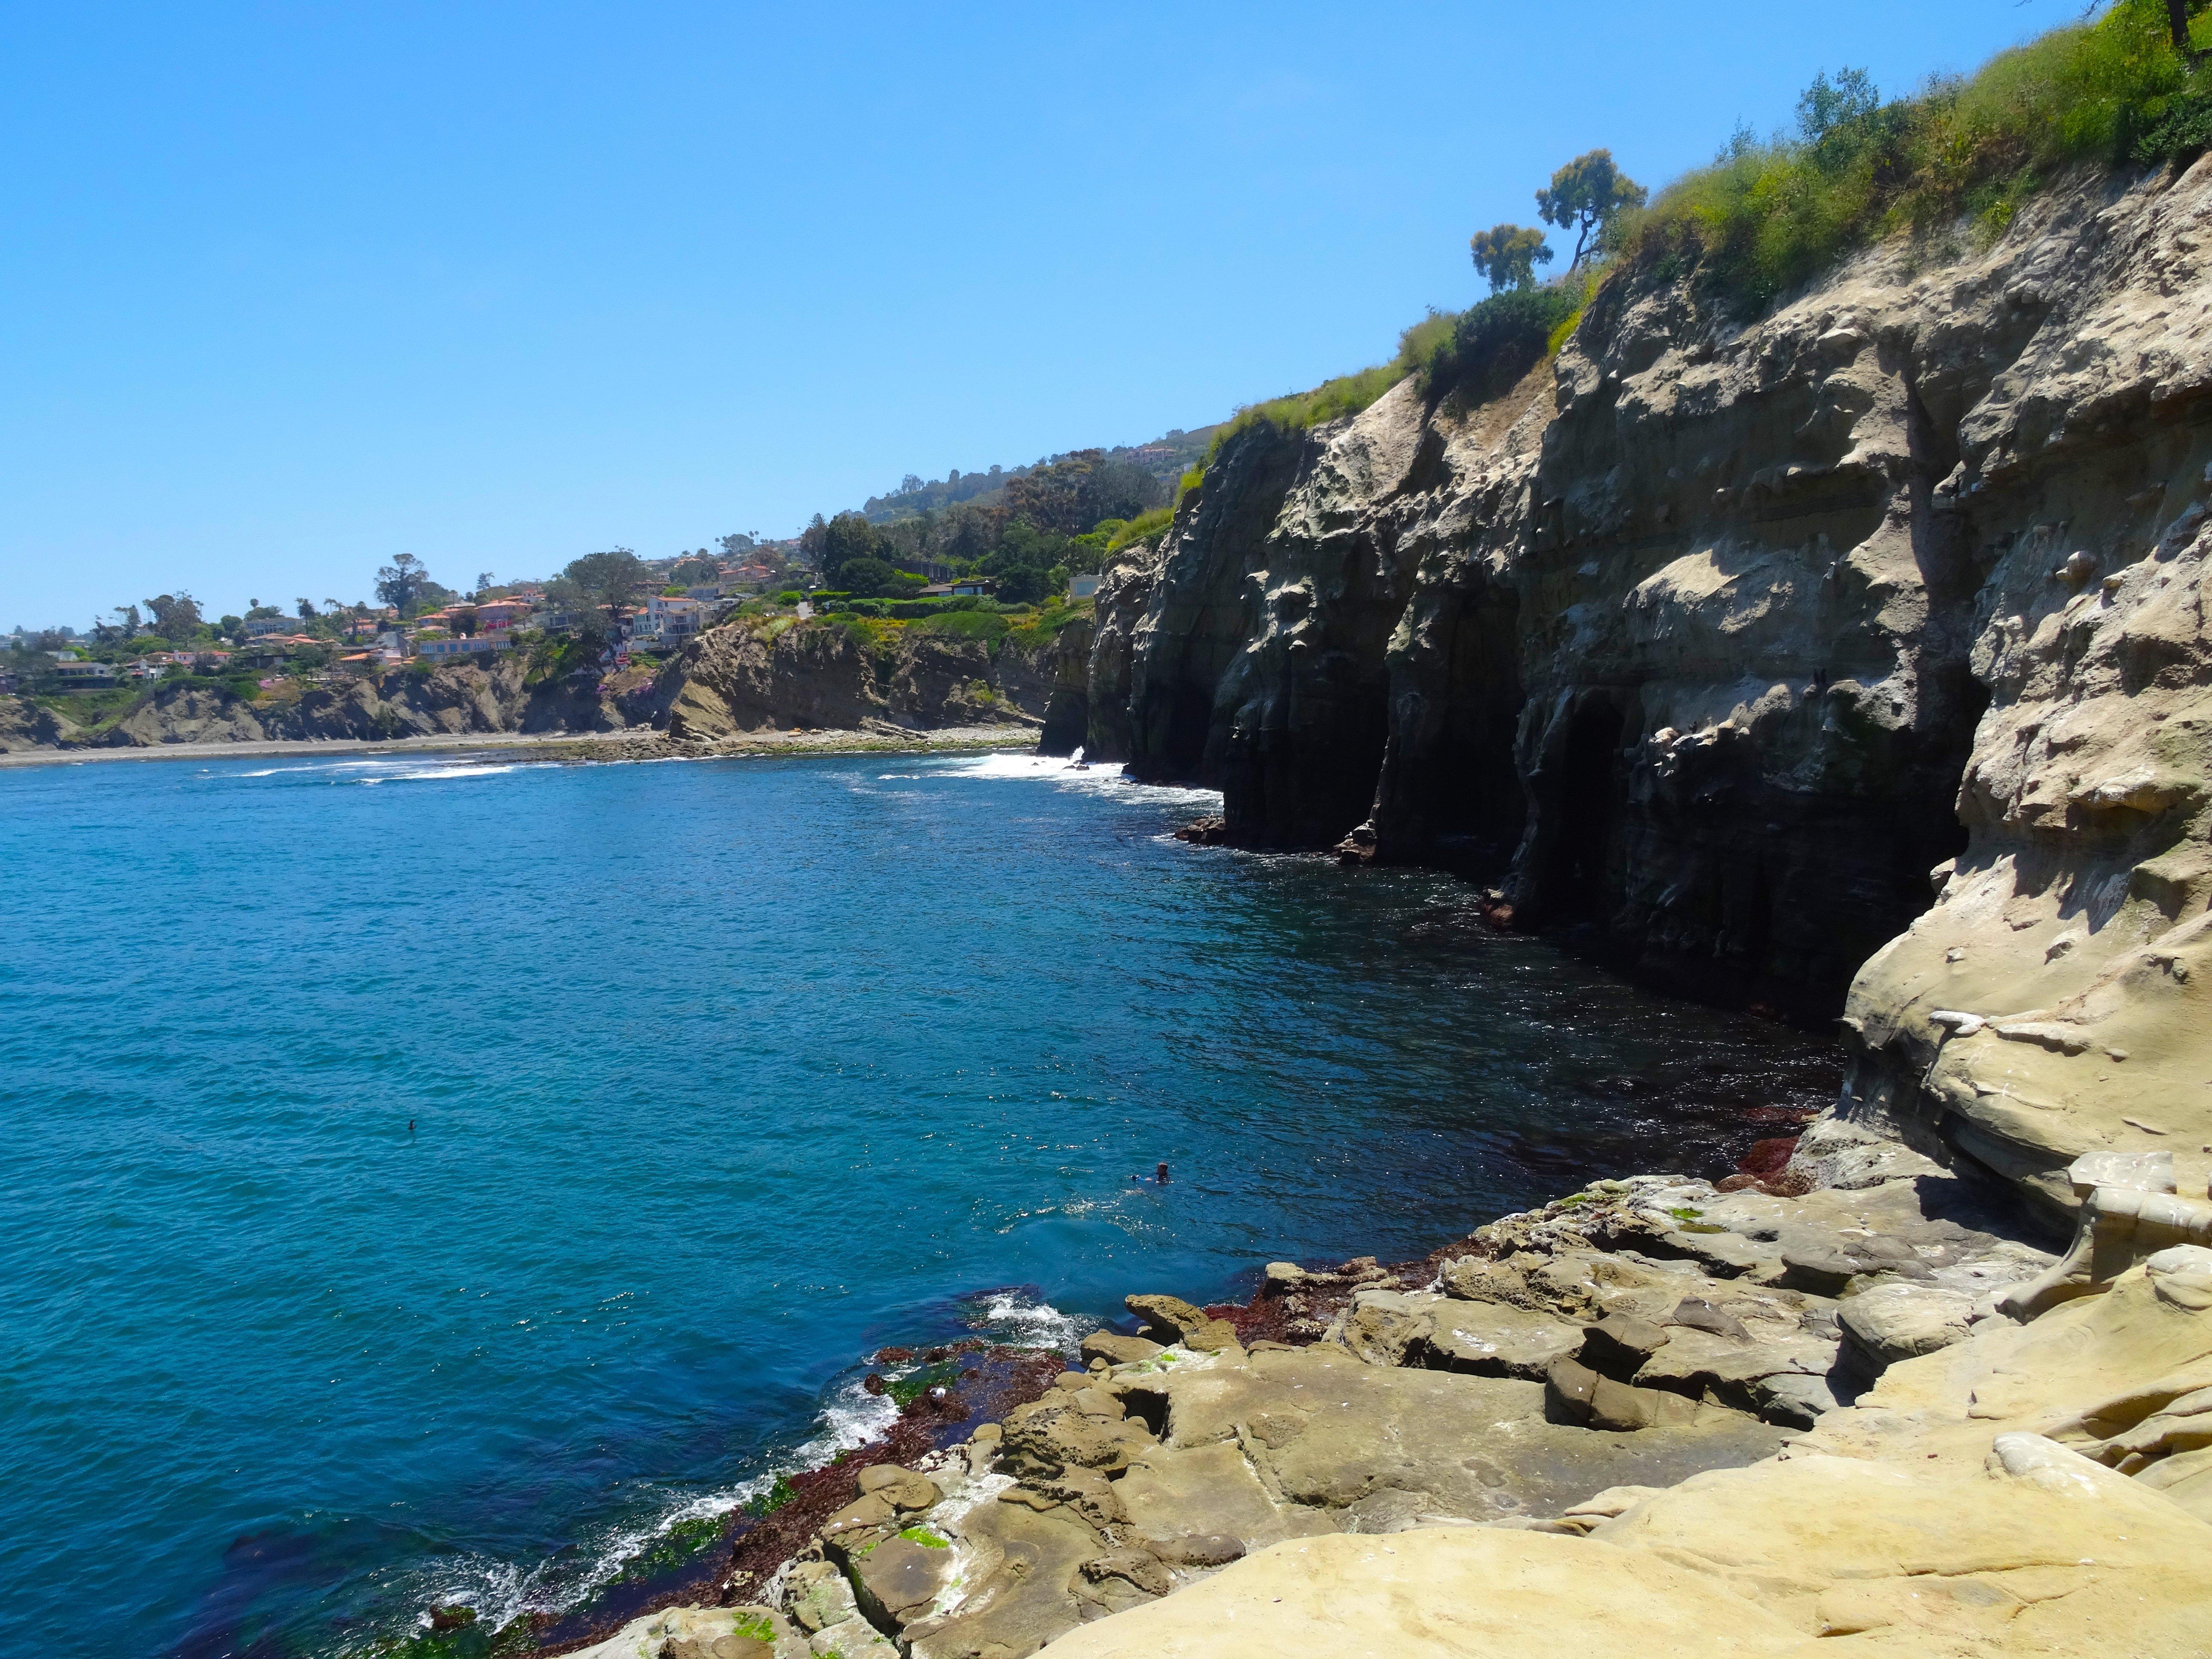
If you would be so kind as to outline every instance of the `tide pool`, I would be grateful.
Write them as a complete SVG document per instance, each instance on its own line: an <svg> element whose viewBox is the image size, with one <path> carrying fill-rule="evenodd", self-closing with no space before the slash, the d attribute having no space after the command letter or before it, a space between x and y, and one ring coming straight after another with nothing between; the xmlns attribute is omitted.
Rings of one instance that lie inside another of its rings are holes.
<svg viewBox="0 0 2212 1659"><path fill-rule="evenodd" d="M574 1606L691 1516L753 1495L777 1469L865 1437L890 1411L855 1386L872 1348L969 1332L1065 1343L1142 1288L1241 1300L1267 1260L1404 1259L1599 1176L1661 1168L1716 1174L1758 1133L1751 1108L1820 1104L1833 1080L1826 1046L1784 1029L1653 998L1536 943L1486 933L1462 885L1438 875L1188 848L1168 834L1218 800L1024 757L826 758L574 766L415 756L49 767L0 773L7 940L0 961L0 1413L8 1437L0 1588L17 1630L58 1651L102 1656L373 1653L433 1601L471 1600L491 1616ZM1170 1185L1130 1181L1166 1160Z"/></svg>

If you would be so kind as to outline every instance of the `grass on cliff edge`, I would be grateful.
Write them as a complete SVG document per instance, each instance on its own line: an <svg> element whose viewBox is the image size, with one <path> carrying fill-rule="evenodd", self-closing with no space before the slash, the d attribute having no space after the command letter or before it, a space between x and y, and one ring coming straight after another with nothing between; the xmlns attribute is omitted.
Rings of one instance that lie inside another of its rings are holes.
<svg viewBox="0 0 2212 1659"><path fill-rule="evenodd" d="M1711 166L1676 179L1646 211L1625 216L1607 236L1607 263L1532 289L1497 294L1461 313L1433 310L1403 332L1393 359L1304 391L1243 406L1216 431L1204 461L1182 479L1177 505L1230 440L1260 424L1292 431L1363 411L1407 376L1418 374L1432 401L1456 392L1471 403L1494 398L1567 341L1607 268L1647 268L1662 281L1696 273L1744 310L1757 310L1852 248L1887 234L1972 218L1986 234L2000 234L2024 201L2066 166L2185 161L2212 146L2212 62L2185 64L2169 40L2164 0L2120 0L2096 19L2057 28L1993 59L1971 78L1937 78L1913 97L1849 112L1814 136L1760 141L1741 130ZM1109 553L1164 531L1175 508L1157 508L1114 532ZM2212 10L2192 20L2192 45L2212 47Z"/></svg>
<svg viewBox="0 0 2212 1659"><path fill-rule="evenodd" d="M1328 380L1313 389L1242 407L1216 430L1204 460L1183 477L1177 495L1178 505L1230 441L1262 424L1283 431L1304 430L1322 422L1358 414L1407 377L1417 376L1432 404L1455 393L1471 404L1502 395L1547 356L1555 354L1571 333L1599 278L1599 270L1587 266L1537 287L1496 293L1462 313L1431 309L1425 318L1401 332L1398 350L1390 362ZM1109 550L1164 528L1174 509L1159 507L1115 532Z"/></svg>
<svg viewBox="0 0 2212 1659"><path fill-rule="evenodd" d="M994 658L1001 641L1026 649L1048 644L1070 623L1091 617L1096 605L1091 599L1070 600L1063 597L1046 601L1042 605L1008 611L978 610L948 611L919 619L896 619L840 611L799 625L841 630L858 648L884 656L895 651L902 635L910 633L977 641L991 647Z"/></svg>
<svg viewBox="0 0 2212 1659"><path fill-rule="evenodd" d="M1461 314L1431 309L1425 318L1401 332L1398 350L1389 362L1331 379L1313 388L1240 407L1213 434L1204 460L1182 479L1177 499L1195 485L1201 472L1239 433L1264 423L1285 430L1302 430L1333 419L1359 414L1408 375L1422 371L1437 349L1449 342Z"/></svg>
<svg viewBox="0 0 2212 1659"><path fill-rule="evenodd" d="M2186 64L2170 42L2164 0L2120 0L2096 19L2059 27L1992 59L1971 78L1937 78L1910 98L1846 110L1840 118L1762 143L1743 129L1711 165L1677 179L1644 212L1622 222L1613 249L1662 280L1696 273L1745 310L1754 311L1814 276L1850 249L1902 231L1926 231L1969 217L1984 237L2000 235L2024 201L2068 167L2186 161L2212 144L2212 63ZM2212 45L2212 12L2192 21L2193 45Z"/></svg>

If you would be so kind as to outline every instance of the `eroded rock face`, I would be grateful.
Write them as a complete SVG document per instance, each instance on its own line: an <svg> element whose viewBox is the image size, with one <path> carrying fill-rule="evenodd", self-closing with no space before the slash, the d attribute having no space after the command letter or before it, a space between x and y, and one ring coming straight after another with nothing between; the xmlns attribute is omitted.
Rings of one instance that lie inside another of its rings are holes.
<svg viewBox="0 0 2212 1659"><path fill-rule="evenodd" d="M589 687L556 680L531 683L524 663L510 656L483 663L450 663L425 672L403 669L250 701L216 689L179 685L163 686L103 732L88 732L19 699L0 700L0 750L9 746L18 732L30 740L13 745L27 748L88 743L109 748L146 748L174 744L387 738L544 731L608 732L650 720L651 696L629 696L611 684L603 694L595 679ZM26 713L9 721L3 708L17 702Z"/></svg>
<svg viewBox="0 0 2212 1659"><path fill-rule="evenodd" d="M707 630L665 672L666 730L674 738L709 740L770 726L853 730L879 724L918 730L1042 721L1060 677L1055 645L1027 648L1008 642L996 651L981 641L907 629L879 645L863 629L829 622L798 623L780 619L768 623L735 622Z"/></svg>
<svg viewBox="0 0 2212 1659"><path fill-rule="evenodd" d="M1207 747L1224 790L1226 832L1234 842L1309 844L1332 841L1368 814L1388 722L1384 650L1410 590L1421 538L1403 533L1396 514L1376 514L1373 504L1405 495L1437 446L1424 427L1419 389L1409 380L1390 392L1362 419L1330 441L1305 445L1297 480L1277 512L1261 552L1265 564L1246 581L1247 637L1218 682Z"/></svg>
<svg viewBox="0 0 2212 1659"><path fill-rule="evenodd" d="M2163 196L2085 215L2086 275L2024 252L2012 289L2050 318L1963 422L1960 459L1938 501L1994 559L1980 595L1972 667L1991 696L1957 800L1968 847L1935 872L1935 906L1864 966L1846 1011L1857 1060L1844 1114L1978 1159L2059 1211L2071 1206L2064 1166L2088 1151L2193 1150L2212 1139L2205 972L2211 970L2212 651L2204 614L2212 493L2212 336L2200 226L2212 196L2212 162L2202 162Z"/></svg>
<svg viewBox="0 0 2212 1659"><path fill-rule="evenodd" d="M1127 767L1133 775L1146 780L1218 780L1227 736L1227 714L1217 708L1223 676L1253 635L1252 599L1247 580L1265 568L1267 539L1290 489L1316 453L1316 438L1261 425L1224 448L1179 510L1150 582L1144 613L1129 634Z"/></svg>
<svg viewBox="0 0 2212 1659"><path fill-rule="evenodd" d="M1087 757L1094 761L1127 762L1131 757L1130 693L1136 630L1146 616L1162 554L1162 540L1136 544L1115 555L1104 572L1094 601L1092 647L1087 669L1087 729L1085 744Z"/></svg>
<svg viewBox="0 0 2212 1659"><path fill-rule="evenodd" d="M1435 860L1490 872L1516 924L1574 924L1674 987L1827 1013L1848 1003L1856 1072L1846 1114L1945 1161L1964 1154L2064 1209L2063 1168L2086 1150L2212 1143L2205 992L2212 955L2212 659L2203 610L2212 535L2211 159L2181 173L2089 177L2036 198L1992 247L1886 243L1756 321L1740 323L1647 270L1610 280L1557 358L1504 400L1470 411L1403 385L1356 418L1294 434L1254 427L1226 445L1163 541L1156 572L1127 585L1130 763L1139 775L1218 783L1226 796L1219 841L1341 847L1346 859ZM1092 732L1114 732L1121 630L1103 611L1091 684Z"/></svg>
<svg viewBox="0 0 2212 1659"><path fill-rule="evenodd" d="M841 629L790 626L758 628L736 623L710 629L686 647L667 712L667 728L673 737L710 739L768 726L856 727L866 719L882 717L889 705L873 660L862 641Z"/></svg>
<svg viewBox="0 0 2212 1659"><path fill-rule="evenodd" d="M1051 646L1041 652L1034 666L1047 674L1039 708L1018 690L1015 694L1025 711L1040 714L1044 723L1039 741L1039 753L1049 756L1068 755L1085 744L1090 724L1090 679L1096 629L1091 620L1079 620L1063 628Z"/></svg>

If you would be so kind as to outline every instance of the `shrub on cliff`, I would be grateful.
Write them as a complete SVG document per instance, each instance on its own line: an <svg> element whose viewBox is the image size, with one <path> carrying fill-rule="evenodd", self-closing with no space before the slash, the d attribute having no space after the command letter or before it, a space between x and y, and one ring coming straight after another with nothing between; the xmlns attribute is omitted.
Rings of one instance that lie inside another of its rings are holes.
<svg viewBox="0 0 2212 1659"><path fill-rule="evenodd" d="M1074 622L1091 619L1095 613L1095 603L1090 599L1070 601L1057 599L1040 609L1033 617L1011 629L1006 637L1010 642L1024 648L1036 648L1055 640L1061 630Z"/></svg>
<svg viewBox="0 0 2212 1659"><path fill-rule="evenodd" d="M1174 508L1170 506L1161 506L1115 526L1109 536L1103 550L1109 556L1138 542L1147 540L1163 532L1172 520Z"/></svg>
<svg viewBox="0 0 2212 1659"><path fill-rule="evenodd" d="M1434 344L1422 368L1425 389L1433 403L1455 392L1468 402L1480 403L1504 394L1555 347L1553 337L1579 313L1586 292L1581 281L1571 278L1559 284L1499 292L1457 316L1449 334Z"/></svg>
<svg viewBox="0 0 2212 1659"><path fill-rule="evenodd" d="M1636 264L1667 278L1692 271L1741 305L1756 307L1816 274L1847 250L1879 237L1971 218L1984 235L2000 234L2024 200L2069 165L2185 161L2212 143L2212 67L2175 49L2164 0L2122 0L2096 20L2061 27L1994 58L1972 78L1934 81L1915 97L1884 103L1861 70L1817 79L1801 100L1798 132L1765 142L1741 130L1711 165L1680 179L1613 239ZM2191 26L2199 48L2212 38L2212 21L2200 17Z"/></svg>
<svg viewBox="0 0 2212 1659"><path fill-rule="evenodd" d="M1010 625L1005 617L996 612L972 609L941 613L915 623L915 631L930 635L989 641L1007 633Z"/></svg>
<svg viewBox="0 0 2212 1659"><path fill-rule="evenodd" d="M1328 421L1359 414L1408 375L1423 371L1439 344L1448 342L1461 314L1431 309L1425 318L1401 332L1398 351L1390 362L1328 380L1311 389L1243 406L1215 429L1204 460L1184 474L1176 489L1176 504L1200 482L1204 471L1228 441L1249 428L1265 423L1284 430L1302 430ZM1109 551L1159 532L1172 518L1173 507L1130 520L1109 544Z"/></svg>

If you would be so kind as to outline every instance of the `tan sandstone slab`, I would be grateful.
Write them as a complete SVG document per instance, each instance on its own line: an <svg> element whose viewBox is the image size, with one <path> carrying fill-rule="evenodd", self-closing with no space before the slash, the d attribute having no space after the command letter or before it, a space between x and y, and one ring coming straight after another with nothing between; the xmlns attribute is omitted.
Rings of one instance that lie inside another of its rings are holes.
<svg viewBox="0 0 2212 1659"><path fill-rule="evenodd" d="M1763 1659L1808 1653L1814 1644L1786 1623L1705 1578L1653 1557L1573 1539L1477 1528L1438 1529L1376 1537L1340 1535L1279 1544L1172 1596L1073 1632L1043 1650L1047 1659L1247 1659L1263 1655L1328 1656L1330 1659L1521 1659L1544 1655L1664 1655L1669 1659Z"/></svg>
<svg viewBox="0 0 2212 1659"><path fill-rule="evenodd" d="M1115 1487L1132 1528L1146 1547L1168 1559L1179 1559L1181 1540L1218 1537L1236 1539L1243 1553L1279 1541L1286 1537L1333 1530L1325 1516L1274 1503L1236 1442L1224 1442L1180 1449L1157 1449L1135 1458Z"/></svg>
<svg viewBox="0 0 2212 1659"><path fill-rule="evenodd" d="M1803 1455L1750 1468L1709 1472L1645 1500L1595 1529L1595 1539L1695 1567L1814 1638L1855 1636L1859 1644L1914 1656L1983 1653L2091 1656L2111 1651L2182 1659L2206 1652L2205 1609L2212 1605L2212 1528L2158 1493L2036 1436L2004 1436L1984 1468L1945 1459L1885 1462Z"/></svg>
<svg viewBox="0 0 2212 1659"><path fill-rule="evenodd" d="M1543 1384L1522 1380L1365 1364L1342 1348L1320 1344L1310 1349L1255 1352L1247 1363L1129 1379L1115 1386L1141 1410L1145 1395L1166 1405L1168 1445L1179 1449L1225 1442L1243 1444L1285 1503L1350 1512L1343 1525L1372 1532L1451 1517L1474 1521L1525 1515L1552 1516L1604 1486L1670 1484L1699 1469L1753 1462L1782 1444L1783 1432L1750 1418L1722 1413L1694 1425L1604 1434L1545 1420Z"/></svg>

